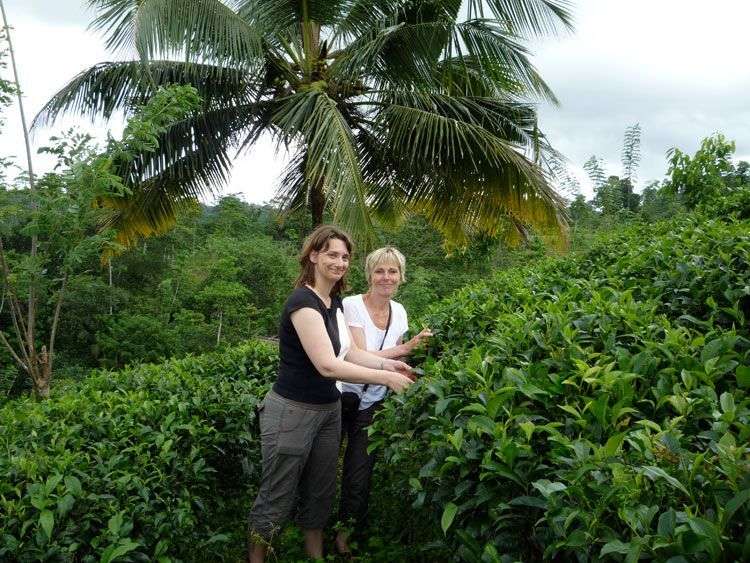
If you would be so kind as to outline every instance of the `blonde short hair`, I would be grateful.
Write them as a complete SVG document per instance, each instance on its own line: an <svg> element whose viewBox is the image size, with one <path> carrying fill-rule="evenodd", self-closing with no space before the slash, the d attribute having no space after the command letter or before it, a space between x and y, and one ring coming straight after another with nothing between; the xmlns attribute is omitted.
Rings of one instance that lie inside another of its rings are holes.
<svg viewBox="0 0 750 563"><path fill-rule="evenodd" d="M376 268L383 263L394 263L398 265L400 274L400 283L406 282L405 271L405 258L399 250L391 246L386 246L373 251L366 257L365 264L365 274L368 285L371 283L373 273Z"/></svg>

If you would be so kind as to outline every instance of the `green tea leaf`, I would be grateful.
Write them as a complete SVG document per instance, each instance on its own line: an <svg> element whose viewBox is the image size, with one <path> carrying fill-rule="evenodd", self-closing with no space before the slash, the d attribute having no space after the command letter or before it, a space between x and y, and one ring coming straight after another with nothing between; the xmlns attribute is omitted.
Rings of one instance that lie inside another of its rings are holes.
<svg viewBox="0 0 750 563"><path fill-rule="evenodd" d="M448 440L453 446L459 452L463 443L463 428L457 428L452 435L448 435Z"/></svg>
<svg viewBox="0 0 750 563"><path fill-rule="evenodd" d="M619 540L614 540L609 542L603 546L600 552L600 557L608 554L615 553L626 555L630 551L631 545L630 543L624 543Z"/></svg>
<svg viewBox="0 0 750 563"><path fill-rule="evenodd" d="M533 422L526 421L519 424L524 433L526 437L527 441L530 441L536 426Z"/></svg>
<svg viewBox="0 0 750 563"><path fill-rule="evenodd" d="M659 517L657 530L659 535L667 537L671 537L674 532L676 524L676 512L671 508L663 513Z"/></svg>
<svg viewBox="0 0 750 563"><path fill-rule="evenodd" d="M110 563L114 561L118 558L140 547L140 544L134 542L128 538L129 539L124 540L119 544L109 546L102 554L100 559L100 563Z"/></svg>
<svg viewBox="0 0 750 563"><path fill-rule="evenodd" d="M750 489L745 489L733 497L726 505L722 520L725 527L731 520L736 511L746 502L750 499Z"/></svg>
<svg viewBox="0 0 750 563"><path fill-rule="evenodd" d="M722 409L724 413L734 413L736 409L733 395L729 392L723 392L720 397L720 402Z"/></svg>
<svg viewBox="0 0 750 563"><path fill-rule="evenodd" d="M118 538L123 522L123 513L120 512L110 518L108 522L108 528L111 534Z"/></svg>
<svg viewBox="0 0 750 563"><path fill-rule="evenodd" d="M64 476L64 482L69 492L74 496L80 496L82 492L82 488L80 480L74 476Z"/></svg>
<svg viewBox="0 0 750 563"><path fill-rule="evenodd" d="M54 525L54 516L51 510L43 510L40 515L39 519L39 523L47 538L50 539L52 536L52 532Z"/></svg>
<svg viewBox="0 0 750 563"><path fill-rule="evenodd" d="M457 512L458 507L453 503L449 502L445 507L442 515L441 522L441 526L444 533L445 534L452 524Z"/></svg>
<svg viewBox="0 0 750 563"><path fill-rule="evenodd" d="M622 432L614 435L610 437L607 441L605 445L602 449L604 453L607 457L611 457L615 455L621 446L624 440L626 433Z"/></svg>
<svg viewBox="0 0 750 563"><path fill-rule="evenodd" d="M67 494L58 500L57 507L57 512L60 517L64 517L71 510L75 504L75 499L71 494Z"/></svg>
<svg viewBox="0 0 750 563"><path fill-rule="evenodd" d="M549 498L549 496L556 492L560 492L567 489L566 485L560 482L551 482L546 479L542 479L532 483L533 487L540 491L540 492L545 498Z"/></svg>
<svg viewBox="0 0 750 563"><path fill-rule="evenodd" d="M558 409L559 408L579 419L581 418L581 414L573 407L569 405L558 405Z"/></svg>
<svg viewBox="0 0 750 563"><path fill-rule="evenodd" d="M63 478L63 476L59 474L54 475L49 477L46 482L45 485L48 494L52 493Z"/></svg>
<svg viewBox="0 0 750 563"><path fill-rule="evenodd" d="M737 382L738 386L745 389L750 388L750 366L738 366L735 371L735 375Z"/></svg>
<svg viewBox="0 0 750 563"><path fill-rule="evenodd" d="M687 490L678 480L667 473L661 468L653 466L643 466L636 471L648 477L652 480L662 479L674 488L682 491L685 495L690 496Z"/></svg>

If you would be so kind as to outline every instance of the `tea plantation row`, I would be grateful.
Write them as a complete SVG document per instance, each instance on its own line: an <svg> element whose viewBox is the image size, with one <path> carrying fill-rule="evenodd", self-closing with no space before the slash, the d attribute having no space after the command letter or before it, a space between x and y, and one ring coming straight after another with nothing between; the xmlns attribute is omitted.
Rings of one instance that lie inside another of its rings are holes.
<svg viewBox="0 0 750 563"><path fill-rule="evenodd" d="M584 256L502 274L488 282L464 289L437 307L428 320L438 336L424 367L431 376L407 395L390 401L377 420L372 439L385 453L377 477L383 498L411 498L413 512L388 530L403 542L422 546L418 559L479 561L596 560L725 561L750 560L750 345L747 322L750 311L750 237L747 222L727 223L692 217L650 227L638 226L602 241ZM383 505L377 519L385 523L396 507Z"/></svg>
<svg viewBox="0 0 750 563"><path fill-rule="evenodd" d="M136 367L116 373L105 372L93 375L80 385L41 403L23 399L0 410L0 561L156 561L183 560L220 561L229 555L228 544L244 545L243 514L255 478L259 456L259 440L254 418L254 406L276 374L276 349L256 342L224 353Z"/></svg>

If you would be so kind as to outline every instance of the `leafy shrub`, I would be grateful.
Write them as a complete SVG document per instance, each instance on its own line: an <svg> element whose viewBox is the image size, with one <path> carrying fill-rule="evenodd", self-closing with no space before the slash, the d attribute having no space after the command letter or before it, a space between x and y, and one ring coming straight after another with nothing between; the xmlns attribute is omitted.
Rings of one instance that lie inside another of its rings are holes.
<svg viewBox="0 0 750 563"><path fill-rule="evenodd" d="M640 558L676 561L746 560L750 555L750 449L750 341L746 322L750 289L750 238L747 223L729 224L692 217L648 227L636 226L604 239L577 260L551 260L537 267L500 274L490 281L464 289L432 310L428 318L437 335L423 366L429 375L404 395L387 402L377 419L372 437L385 462L377 465L373 520L383 523L396 542L421 546L412 552L415 560L500 561L554 559L588 561L608 559L636 561ZM389 524L393 498L413 500L408 526L400 519Z"/></svg>
<svg viewBox="0 0 750 563"><path fill-rule="evenodd" d="M0 408L0 559L24 561L48 560L109 561L127 556L128 560L168 561L174 558L193 560L221 560L226 554L226 544L232 533L242 535L241 503L248 498L247 483L257 481L259 453L258 434L254 427L254 406L275 374L276 350L268 345L253 343L223 353L130 368L117 373L99 371L79 385L41 404L25 398Z"/></svg>
<svg viewBox="0 0 750 563"><path fill-rule="evenodd" d="M709 217L734 217L741 220L750 219L750 185L743 185L715 198L701 206L700 211Z"/></svg>
<svg viewBox="0 0 750 563"><path fill-rule="evenodd" d="M175 348L176 343L167 329L165 323L154 317L146 315L125 313L106 317L104 329L96 334L96 340L97 352L103 365L110 368L118 368L132 362L156 362L163 358L169 357Z"/></svg>

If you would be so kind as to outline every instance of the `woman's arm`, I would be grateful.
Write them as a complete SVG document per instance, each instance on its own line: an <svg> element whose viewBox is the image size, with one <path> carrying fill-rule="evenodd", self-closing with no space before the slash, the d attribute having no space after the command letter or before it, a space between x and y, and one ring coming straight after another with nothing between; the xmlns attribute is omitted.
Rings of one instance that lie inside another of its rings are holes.
<svg viewBox="0 0 750 563"><path fill-rule="evenodd" d="M424 340L432 336L431 330L426 328L405 343L402 343L400 338L398 344L393 347L381 350L367 350L368 354L388 359L396 359L410 355L413 350ZM362 350L366 350L366 342L363 328L350 326L350 333L352 337L352 341L356 343L357 347Z"/></svg>
<svg viewBox="0 0 750 563"><path fill-rule="evenodd" d="M405 347L400 341L397 346L381 350L367 350L364 328L351 326L349 328L353 344L354 342L359 350L366 350L371 355L387 359L396 359L407 355Z"/></svg>
<svg viewBox="0 0 750 563"><path fill-rule="evenodd" d="M305 307L291 313L291 320L306 353L319 373L325 377L353 383L364 383L385 385L397 392L403 390L411 384L411 380L397 371L409 371L408 365L390 359L383 365L384 369L372 369L379 366L384 361L360 350L364 356L359 356L355 351L355 357L351 361L337 359L320 313L309 307ZM356 357L360 357L366 365L360 365Z"/></svg>

